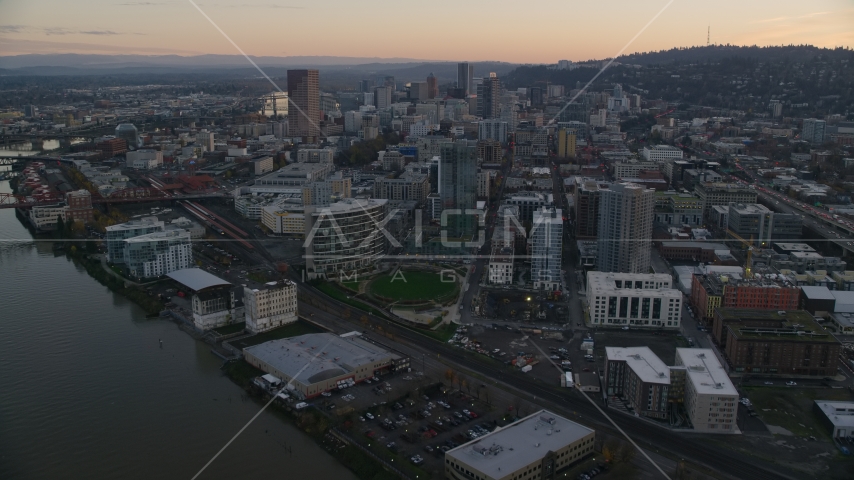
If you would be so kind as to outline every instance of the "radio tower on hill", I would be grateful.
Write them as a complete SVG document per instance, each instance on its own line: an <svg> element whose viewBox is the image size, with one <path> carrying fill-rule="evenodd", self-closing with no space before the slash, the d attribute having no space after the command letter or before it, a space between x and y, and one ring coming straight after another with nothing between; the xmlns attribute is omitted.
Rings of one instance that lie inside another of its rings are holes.
<svg viewBox="0 0 854 480"><path fill-rule="evenodd" d="M707 47L710 46L710 26L709 24L707 31Z"/></svg>

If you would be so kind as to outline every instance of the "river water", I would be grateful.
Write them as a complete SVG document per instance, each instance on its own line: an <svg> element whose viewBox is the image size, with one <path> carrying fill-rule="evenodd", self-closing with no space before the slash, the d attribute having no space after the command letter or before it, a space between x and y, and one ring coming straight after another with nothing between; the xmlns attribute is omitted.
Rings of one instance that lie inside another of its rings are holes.
<svg viewBox="0 0 854 480"><path fill-rule="evenodd" d="M50 242L34 240L11 209L0 210L0 444L0 479L65 478L191 479L261 407L260 403L244 396L243 391L220 373L221 360L211 354L208 345L194 340L170 321L145 318L141 309L97 283L65 256L54 257ZM355 476L306 436L274 413L264 412L198 479L270 478L354 480ZM0 182L0 192L9 192L8 182Z"/></svg>

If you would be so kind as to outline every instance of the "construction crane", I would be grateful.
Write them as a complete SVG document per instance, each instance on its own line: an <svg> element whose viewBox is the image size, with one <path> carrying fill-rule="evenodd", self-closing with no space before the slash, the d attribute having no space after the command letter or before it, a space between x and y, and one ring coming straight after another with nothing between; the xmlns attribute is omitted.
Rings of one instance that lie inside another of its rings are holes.
<svg viewBox="0 0 854 480"><path fill-rule="evenodd" d="M745 263L745 278L753 278L753 274L752 255L754 249L753 244L753 239L754 241L752 234L749 242L731 230L727 228L727 234L733 238L741 242L747 249L747 257Z"/></svg>

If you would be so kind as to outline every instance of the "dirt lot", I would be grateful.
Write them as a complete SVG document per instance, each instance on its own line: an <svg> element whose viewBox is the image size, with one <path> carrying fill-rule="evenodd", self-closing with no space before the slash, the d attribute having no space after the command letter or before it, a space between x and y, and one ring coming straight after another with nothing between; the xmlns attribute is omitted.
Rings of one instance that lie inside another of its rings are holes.
<svg viewBox="0 0 854 480"><path fill-rule="evenodd" d="M854 400L854 395L847 389L796 387L743 387L742 391L753 404L756 412L766 425L781 427L797 437L808 437L813 436L830 441L829 432L813 409L814 401L818 399L825 400ZM776 430L771 427L772 433Z"/></svg>

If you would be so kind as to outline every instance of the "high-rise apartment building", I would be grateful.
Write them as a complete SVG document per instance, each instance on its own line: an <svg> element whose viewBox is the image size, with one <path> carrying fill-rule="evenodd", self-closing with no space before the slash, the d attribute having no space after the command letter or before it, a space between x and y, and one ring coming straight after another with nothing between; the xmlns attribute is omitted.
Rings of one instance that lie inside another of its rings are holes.
<svg viewBox="0 0 854 480"><path fill-rule="evenodd" d="M557 131L557 156L561 158L574 158L576 155L576 133L572 130L563 128Z"/></svg>
<svg viewBox="0 0 854 480"><path fill-rule="evenodd" d="M287 70L288 96L294 111L289 110L289 135L311 139L320 135L320 107L319 74L318 70L310 69L306 70Z"/></svg>
<svg viewBox="0 0 854 480"><path fill-rule="evenodd" d="M438 174L439 187L438 192L441 199L442 211L455 210L459 212L452 214L447 214L447 225L443 225L448 231L450 237L458 237L471 235L475 234L476 220L472 214L466 214L465 210L472 210L476 208L477 190L477 154L476 143L465 141L458 141L451 143L442 143L440 150L440 160Z"/></svg>
<svg viewBox="0 0 854 480"><path fill-rule="evenodd" d="M489 119L478 122L478 140L491 140L503 143L506 143L508 139L508 124L507 122L495 119Z"/></svg>
<svg viewBox="0 0 854 480"><path fill-rule="evenodd" d="M156 232L160 232L165 230L165 223L157 219L157 217L152 216L133 220L120 224L108 226L106 228L105 240L107 245L107 261L115 263L119 263L124 261L124 257L123 252L125 239Z"/></svg>
<svg viewBox="0 0 854 480"><path fill-rule="evenodd" d="M530 234L532 247L531 270L531 277L535 289L542 290L556 291L561 289L561 264L563 221L561 209L544 207L534 212L533 223Z"/></svg>
<svg viewBox="0 0 854 480"><path fill-rule="evenodd" d="M599 220L600 196L600 191L608 188L609 184L600 180L589 178L578 178L574 179L576 183L575 206L576 238L581 240L586 239L593 239L597 238Z"/></svg>
<svg viewBox="0 0 854 480"><path fill-rule="evenodd" d="M808 119L804 119L803 122L802 134L801 136L803 140L808 142L813 145L822 145L825 141L826 121L813 118Z"/></svg>
<svg viewBox="0 0 854 480"><path fill-rule="evenodd" d="M457 88L464 89L464 97L476 93L474 87L473 79L474 77L473 65L466 62L458 63Z"/></svg>
<svg viewBox="0 0 854 480"><path fill-rule="evenodd" d="M485 119L500 117L500 98L501 90L500 81L496 73L491 72L488 77L484 77L482 83L478 85L477 96L477 115Z"/></svg>
<svg viewBox="0 0 854 480"><path fill-rule="evenodd" d="M602 190L599 210L598 241L598 269L604 272L647 273L650 266L650 255L655 199L654 190L632 183L616 183L606 190Z"/></svg>

